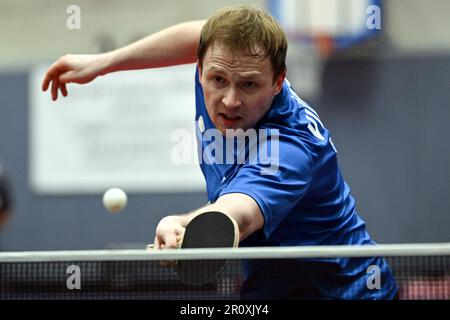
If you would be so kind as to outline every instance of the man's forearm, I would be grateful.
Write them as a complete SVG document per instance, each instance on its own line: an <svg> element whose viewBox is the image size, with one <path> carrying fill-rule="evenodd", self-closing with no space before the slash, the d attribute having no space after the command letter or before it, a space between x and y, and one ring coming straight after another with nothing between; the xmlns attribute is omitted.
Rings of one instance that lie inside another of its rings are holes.
<svg viewBox="0 0 450 320"><path fill-rule="evenodd" d="M196 209L190 212L181 214L173 215L171 217L177 220L183 228L187 228L186 227L192 219L203 212L211 211L213 210L207 210L210 209L211 203L210 205L209 203L204 206Z"/></svg>
<svg viewBox="0 0 450 320"><path fill-rule="evenodd" d="M185 228L190 221L199 214L210 211L219 211L227 214L235 220L239 228L239 240L242 240L255 231L263 227L264 219L259 207L257 203L251 198L244 194L234 193L232 194L227 194L220 197L215 203L204 206L189 213L176 216L172 216L178 221L181 226Z"/></svg>
<svg viewBox="0 0 450 320"><path fill-rule="evenodd" d="M163 67L196 62L197 56L197 50L200 37L200 33L205 21L193 21L176 25L163 30L122 48L106 53L109 62L104 74L118 71L131 70Z"/></svg>

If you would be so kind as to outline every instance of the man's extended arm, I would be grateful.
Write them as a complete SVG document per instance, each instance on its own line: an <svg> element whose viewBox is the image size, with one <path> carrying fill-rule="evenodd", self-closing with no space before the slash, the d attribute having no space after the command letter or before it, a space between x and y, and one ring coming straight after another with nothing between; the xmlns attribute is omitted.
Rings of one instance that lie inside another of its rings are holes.
<svg viewBox="0 0 450 320"><path fill-rule="evenodd" d="M243 240L249 235L262 227L264 223L264 218L258 205L254 199L242 193L230 193L222 196L213 204L208 205L190 213L182 215L168 216L161 220L156 229L156 235L154 245L154 249L172 248L176 248L183 237L185 228L190 221L196 216L204 212L213 211L219 211L227 214L233 218L237 223L239 228L239 241Z"/></svg>
<svg viewBox="0 0 450 320"><path fill-rule="evenodd" d="M99 76L118 71L143 69L170 66L195 62L197 58L196 53L199 42L201 30L205 22L204 20L183 23L170 27L122 48L107 53L90 55L66 55L58 59L48 70L42 84L42 88L45 92L51 84L52 99L56 101L58 94L59 89L64 96L67 96L67 92L66 83L72 82L82 84L90 82Z"/></svg>

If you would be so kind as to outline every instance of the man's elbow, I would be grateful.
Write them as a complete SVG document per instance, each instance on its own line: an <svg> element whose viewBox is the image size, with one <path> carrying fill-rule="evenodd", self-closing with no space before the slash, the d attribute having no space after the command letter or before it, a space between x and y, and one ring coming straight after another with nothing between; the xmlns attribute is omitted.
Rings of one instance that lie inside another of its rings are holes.
<svg viewBox="0 0 450 320"><path fill-rule="evenodd" d="M264 223L264 217L256 201L248 195L240 193L230 193L221 196L211 208L226 213L235 220L239 228L239 241L243 240L251 234L263 227Z"/></svg>
<svg viewBox="0 0 450 320"><path fill-rule="evenodd" d="M239 224L239 241L243 240L253 233L262 228L264 224L264 220L263 215L259 212L252 212L254 213L244 215L240 218L242 218Z"/></svg>

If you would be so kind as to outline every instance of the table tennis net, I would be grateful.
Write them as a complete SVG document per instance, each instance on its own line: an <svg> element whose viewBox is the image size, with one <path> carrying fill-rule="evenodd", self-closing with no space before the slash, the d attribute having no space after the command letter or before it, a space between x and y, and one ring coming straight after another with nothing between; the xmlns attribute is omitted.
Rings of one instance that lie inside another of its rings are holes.
<svg viewBox="0 0 450 320"><path fill-rule="evenodd" d="M431 299L450 299L450 244L421 244L414 245L342 246L264 248L206 249L169 250L158 252L143 250L134 250L19 252L0 253L0 299L42 299L49 300L75 299L79 300L116 299L194 300L237 300L247 297L242 294L241 289L251 283L255 292L267 292L266 299L304 298L315 299L315 294L308 295L311 286L301 283L312 278L325 284L333 285L336 280L330 280L339 269L327 268L341 258L348 258L347 263L358 265L370 258L384 257L390 267L398 288L398 300ZM181 282L172 264L182 260L195 261L197 267L191 273L201 272L218 261L227 261L223 269L208 283L201 285L191 285ZM262 269L257 275L258 282L246 281L245 263L251 263L256 266L268 263L272 269ZM290 292L275 292L281 288L272 288L270 283L297 283L295 290ZM364 288L368 290L376 290L376 280L371 288ZM367 265L359 272L369 272ZM161 266L165 263L171 262L172 266ZM325 264L327 272L321 272ZM369 285L365 281L361 286ZM362 290L356 286L355 290Z"/></svg>

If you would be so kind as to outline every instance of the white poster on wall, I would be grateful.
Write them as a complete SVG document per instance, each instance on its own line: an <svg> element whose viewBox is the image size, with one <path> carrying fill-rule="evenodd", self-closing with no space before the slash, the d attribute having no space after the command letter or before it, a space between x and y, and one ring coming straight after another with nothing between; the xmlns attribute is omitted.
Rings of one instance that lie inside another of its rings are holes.
<svg viewBox="0 0 450 320"><path fill-rule="evenodd" d="M29 129L30 183L33 191L40 194L77 194L102 192L111 187L120 187L133 192L180 192L205 191L205 184L198 164L194 128L195 105L194 98L194 80L195 64L168 68L114 73L97 79L86 85L68 84L69 96L64 98L60 94L57 102L51 101L50 92L41 92L41 83L48 66L36 67L31 71L29 84ZM180 161L180 149L184 155Z"/></svg>

